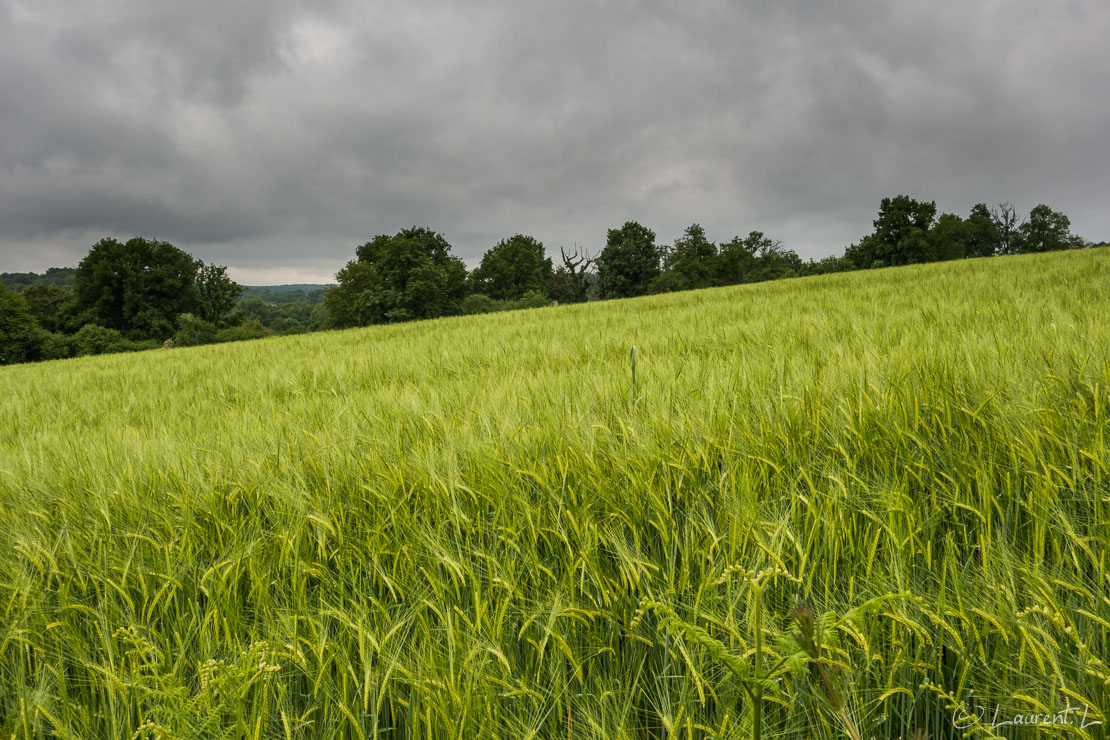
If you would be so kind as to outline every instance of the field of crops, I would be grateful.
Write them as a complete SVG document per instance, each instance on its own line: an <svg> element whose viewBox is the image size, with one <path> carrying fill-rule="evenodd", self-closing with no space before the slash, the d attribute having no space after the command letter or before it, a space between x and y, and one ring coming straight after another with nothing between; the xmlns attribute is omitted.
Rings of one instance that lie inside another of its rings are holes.
<svg viewBox="0 0 1110 740"><path fill-rule="evenodd" d="M961 737L1102 737L1110 695L1110 250L1098 249L854 273L652 297L248 342L0 368L0 732L4 738L686 738Z"/></svg>

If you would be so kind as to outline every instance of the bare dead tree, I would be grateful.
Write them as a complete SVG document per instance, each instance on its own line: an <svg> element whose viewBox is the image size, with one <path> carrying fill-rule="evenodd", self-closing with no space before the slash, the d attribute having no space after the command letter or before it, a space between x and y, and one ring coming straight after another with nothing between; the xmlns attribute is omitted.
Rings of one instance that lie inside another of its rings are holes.
<svg viewBox="0 0 1110 740"><path fill-rule="evenodd" d="M590 285L591 269L596 264L596 258L589 255L587 251L583 249L580 255L577 245L569 255L564 248L560 246L560 251L563 264L557 272L556 276L563 284L559 292L563 294L568 302L583 302L587 300Z"/></svg>
<svg viewBox="0 0 1110 740"><path fill-rule="evenodd" d="M1024 222L1023 220L1019 222L1015 207L1010 202L1003 202L990 209L991 218L995 225L999 236L999 254L1011 254L1017 251L1018 232Z"/></svg>

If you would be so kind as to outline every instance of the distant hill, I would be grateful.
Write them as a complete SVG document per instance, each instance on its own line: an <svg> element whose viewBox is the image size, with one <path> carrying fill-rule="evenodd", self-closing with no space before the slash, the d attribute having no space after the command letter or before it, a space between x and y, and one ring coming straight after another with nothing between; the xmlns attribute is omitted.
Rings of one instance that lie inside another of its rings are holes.
<svg viewBox="0 0 1110 740"><path fill-rule="evenodd" d="M53 267L47 269L45 273L41 274L31 272L21 273L0 273L0 282L15 292L19 292L32 285L38 284L53 285L72 290L74 283L76 268L59 268Z"/></svg>
<svg viewBox="0 0 1110 740"><path fill-rule="evenodd" d="M332 286L324 284L287 284L279 285L244 286L243 298L256 297L272 303L284 303L302 300L312 303L319 302L325 289ZM73 290L75 280L76 268L70 267L63 268L51 267L41 274L32 272L10 272L0 273L0 282L15 292L20 292L27 287L38 284L52 285Z"/></svg>
<svg viewBox="0 0 1110 740"><path fill-rule="evenodd" d="M290 284L288 285L262 286L244 286L244 291L240 300L255 298L270 303L279 304L303 301L314 305L322 302L324 293L327 288L332 286L321 284Z"/></svg>
<svg viewBox="0 0 1110 740"><path fill-rule="evenodd" d="M244 285L246 295L261 292L285 292L296 291L311 292L315 290L323 290L329 287L334 287L334 284L285 284L281 285Z"/></svg>

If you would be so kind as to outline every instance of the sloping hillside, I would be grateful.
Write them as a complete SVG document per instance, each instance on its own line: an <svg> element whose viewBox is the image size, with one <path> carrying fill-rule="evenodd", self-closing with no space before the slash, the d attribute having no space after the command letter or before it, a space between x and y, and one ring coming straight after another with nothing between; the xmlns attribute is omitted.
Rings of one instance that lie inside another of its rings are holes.
<svg viewBox="0 0 1110 740"><path fill-rule="evenodd" d="M1068 737L1097 737L1110 702L1110 289L1110 250L1100 249L852 273L671 295L0 369L0 735L7 737L733 737L958 736L984 706L999 716L1065 713Z"/></svg>

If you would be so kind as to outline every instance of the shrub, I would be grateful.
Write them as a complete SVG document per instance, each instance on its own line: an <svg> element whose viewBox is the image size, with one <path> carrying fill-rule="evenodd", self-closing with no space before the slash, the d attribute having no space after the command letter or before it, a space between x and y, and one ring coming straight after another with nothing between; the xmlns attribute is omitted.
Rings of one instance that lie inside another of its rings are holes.
<svg viewBox="0 0 1110 740"><path fill-rule="evenodd" d="M183 313L178 318L179 328L173 338L174 346L187 347L208 344L218 341L218 330L214 324L190 313Z"/></svg>
<svg viewBox="0 0 1110 740"><path fill-rule="evenodd" d="M240 341L256 339L267 336L271 336L275 333L261 324L259 320L251 320L240 325L220 330L217 333L215 341L220 342Z"/></svg>
<svg viewBox="0 0 1110 740"><path fill-rule="evenodd" d="M477 293L466 296L462 302L462 312L469 315L487 313L504 310L504 303L481 293Z"/></svg>
<svg viewBox="0 0 1110 740"><path fill-rule="evenodd" d="M545 295L537 291L528 291L518 300L508 303L506 307L510 309L520 309L537 308L552 305L552 300Z"/></svg>
<svg viewBox="0 0 1110 740"><path fill-rule="evenodd" d="M77 356L83 356L94 355L132 350L131 345L118 330L108 328L95 324L86 324L72 337Z"/></svg>
<svg viewBox="0 0 1110 740"><path fill-rule="evenodd" d="M74 337L56 332L42 330L39 335L38 355L40 360L53 360L73 357L75 352L75 344Z"/></svg>

